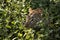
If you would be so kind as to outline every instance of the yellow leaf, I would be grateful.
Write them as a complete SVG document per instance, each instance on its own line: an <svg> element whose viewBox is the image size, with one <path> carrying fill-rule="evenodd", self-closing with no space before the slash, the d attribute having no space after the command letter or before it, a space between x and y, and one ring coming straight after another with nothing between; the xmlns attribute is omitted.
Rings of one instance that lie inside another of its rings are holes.
<svg viewBox="0 0 60 40"><path fill-rule="evenodd" d="M21 37L23 35L20 33L18 33L18 36Z"/></svg>
<svg viewBox="0 0 60 40"><path fill-rule="evenodd" d="M11 26L7 25L6 24L6 28L11 28Z"/></svg>
<svg viewBox="0 0 60 40"><path fill-rule="evenodd" d="M12 0L7 0L7 2L10 2Z"/></svg>
<svg viewBox="0 0 60 40"><path fill-rule="evenodd" d="M27 34L26 39L29 39L31 37L28 35Z"/></svg>

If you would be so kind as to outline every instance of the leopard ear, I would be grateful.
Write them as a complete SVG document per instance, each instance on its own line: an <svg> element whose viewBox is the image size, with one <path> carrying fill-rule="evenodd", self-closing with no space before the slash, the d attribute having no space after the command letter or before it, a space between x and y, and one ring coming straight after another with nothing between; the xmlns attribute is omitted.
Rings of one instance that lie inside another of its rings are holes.
<svg viewBox="0 0 60 40"><path fill-rule="evenodd" d="M32 8L29 8L29 13L32 13L33 12Z"/></svg>
<svg viewBox="0 0 60 40"><path fill-rule="evenodd" d="M41 8L37 8L38 12L41 13L42 13L42 9Z"/></svg>
<svg viewBox="0 0 60 40"><path fill-rule="evenodd" d="M39 13L42 13L42 9L39 9Z"/></svg>

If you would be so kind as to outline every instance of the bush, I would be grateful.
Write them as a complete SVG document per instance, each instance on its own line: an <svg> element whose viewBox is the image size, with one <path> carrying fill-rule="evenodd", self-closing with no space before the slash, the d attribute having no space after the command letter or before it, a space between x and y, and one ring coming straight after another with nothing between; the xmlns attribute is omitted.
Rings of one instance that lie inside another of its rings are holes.
<svg viewBox="0 0 60 40"><path fill-rule="evenodd" d="M59 33L60 30L60 26L59 28L60 24L60 0L0 0L0 40L59 40L60 38L60 31ZM42 18L41 22L38 23L40 24L38 24L40 28L34 29L31 28L27 29L26 26L25 28L23 24L26 18L26 14L28 14L28 10L30 7L34 9L35 8L39 8L37 7L43 8Z"/></svg>

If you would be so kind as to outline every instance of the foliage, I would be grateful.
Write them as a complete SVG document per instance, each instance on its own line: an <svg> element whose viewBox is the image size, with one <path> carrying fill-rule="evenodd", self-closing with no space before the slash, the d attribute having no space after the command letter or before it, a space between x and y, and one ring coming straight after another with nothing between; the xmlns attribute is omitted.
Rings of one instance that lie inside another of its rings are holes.
<svg viewBox="0 0 60 40"><path fill-rule="evenodd" d="M60 31L59 33L60 29L60 0L0 0L0 40L59 40L60 38ZM25 28L23 24L25 20L26 16L27 13L28 15L28 10L30 7L35 8L39 8L37 7L43 8L42 19L39 23L40 24L38 24L40 28L34 28L36 29L28 28L30 29Z"/></svg>

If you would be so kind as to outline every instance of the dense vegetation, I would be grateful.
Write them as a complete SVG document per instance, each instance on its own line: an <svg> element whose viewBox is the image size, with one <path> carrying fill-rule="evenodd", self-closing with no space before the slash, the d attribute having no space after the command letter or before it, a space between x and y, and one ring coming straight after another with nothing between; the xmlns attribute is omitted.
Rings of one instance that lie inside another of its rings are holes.
<svg viewBox="0 0 60 40"><path fill-rule="evenodd" d="M60 40L60 0L0 0L0 40ZM28 28L24 27L23 23L24 24L26 17L27 13L28 15L28 10L30 7L33 8L38 8L39 7L43 9L42 18L38 25L39 25L40 28L36 28L36 29L31 28L27 29Z"/></svg>

